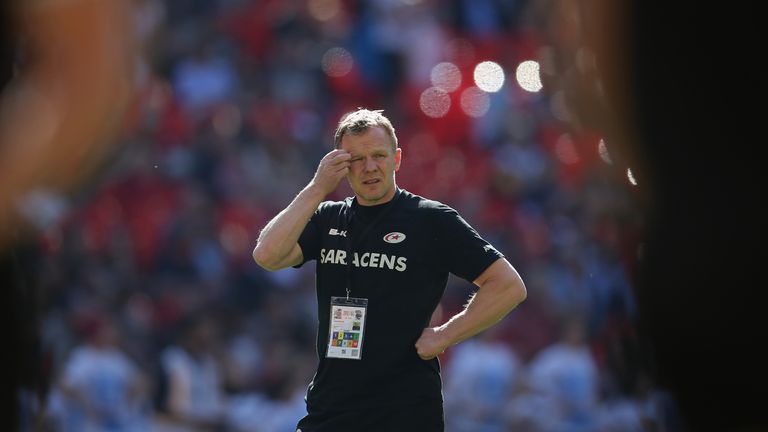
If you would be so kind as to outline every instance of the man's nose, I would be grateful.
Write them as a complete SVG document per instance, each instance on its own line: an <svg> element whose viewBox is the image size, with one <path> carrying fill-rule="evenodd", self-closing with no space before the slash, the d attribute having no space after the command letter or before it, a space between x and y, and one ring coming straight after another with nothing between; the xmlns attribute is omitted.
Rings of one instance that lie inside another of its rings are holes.
<svg viewBox="0 0 768 432"><path fill-rule="evenodd" d="M376 170L377 166L373 158L370 157L365 159L365 170L368 171L372 171Z"/></svg>

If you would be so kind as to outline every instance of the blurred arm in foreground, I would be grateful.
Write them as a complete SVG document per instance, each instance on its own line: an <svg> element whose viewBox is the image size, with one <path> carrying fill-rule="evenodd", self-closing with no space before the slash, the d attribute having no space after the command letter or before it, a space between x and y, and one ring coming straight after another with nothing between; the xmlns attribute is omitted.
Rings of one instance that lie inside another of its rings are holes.
<svg viewBox="0 0 768 432"><path fill-rule="evenodd" d="M3 60L4 71L12 71L9 82L5 82L0 99L0 249L8 247L10 231L15 231L22 223L15 211L18 201L28 192L40 188L66 192L78 186L107 154L108 144L119 132L131 92L135 50L129 2L123 1L76 0L18 1L5 5L7 41L2 41L7 48Z"/></svg>
<svg viewBox="0 0 768 432"><path fill-rule="evenodd" d="M38 313L42 293L35 278L39 272L35 261L38 254L37 238L28 221L18 213L19 205L33 192L42 190L58 194L67 194L82 186L108 153L110 142L119 134L130 99L137 49L133 38L131 2L127 0L22 0L0 2L0 286L7 295L3 302L5 315L11 317L10 334L6 355L11 361L11 378L5 394L16 402L11 415L4 417L2 430L16 430L22 424L30 425L43 404L48 377L41 360Z"/></svg>

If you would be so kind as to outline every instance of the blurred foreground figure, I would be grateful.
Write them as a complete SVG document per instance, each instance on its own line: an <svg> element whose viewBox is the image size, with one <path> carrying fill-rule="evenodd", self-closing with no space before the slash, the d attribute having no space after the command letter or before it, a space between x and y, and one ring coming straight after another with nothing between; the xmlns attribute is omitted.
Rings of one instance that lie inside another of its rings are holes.
<svg viewBox="0 0 768 432"><path fill-rule="evenodd" d="M629 170L645 215L646 233L639 255L638 299L644 348L659 383L673 392L690 431L768 431L768 417L764 413L768 359L760 346L765 339L763 322L757 321L766 306L757 295L765 289L759 261L765 219L757 208L763 192L760 161L750 149L762 143L764 119L757 117L762 101L757 92L759 51L756 15L750 11L717 3L697 6L653 5L647 2L599 0L584 2L560 0L554 6L552 33L561 63L574 66L562 69L562 85L580 124L603 132L613 165L624 172Z"/></svg>
<svg viewBox="0 0 768 432"><path fill-rule="evenodd" d="M34 278L37 241L34 227L44 221L52 206L62 205L64 196L83 186L109 152L108 143L118 134L129 100L135 56L128 1L62 0L58 1L5 1L0 7L0 127L0 285L7 296L3 303L11 319L11 346L4 351L11 354L11 377L7 400L18 400L23 390L44 394L44 380L37 348L37 290ZM4 417L4 430L30 427L28 418L13 409L13 415Z"/></svg>
<svg viewBox="0 0 768 432"><path fill-rule="evenodd" d="M3 66L9 81L4 84L0 106L0 216L3 243L11 241L9 232L20 224L16 209L30 192L37 190L68 192L82 184L109 152L107 143L118 135L129 100L134 58L128 7L123 1L67 0L39 2L14 2L4 7L10 10L9 27L16 32L10 35Z"/></svg>

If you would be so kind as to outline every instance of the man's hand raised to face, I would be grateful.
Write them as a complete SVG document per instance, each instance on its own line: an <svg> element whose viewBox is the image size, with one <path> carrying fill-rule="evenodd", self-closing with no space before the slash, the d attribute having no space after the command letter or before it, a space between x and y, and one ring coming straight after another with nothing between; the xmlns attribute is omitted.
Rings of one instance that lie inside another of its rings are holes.
<svg viewBox="0 0 768 432"><path fill-rule="evenodd" d="M337 187L342 178L346 176L349 171L351 154L346 151L340 149L336 149L331 151L323 157L319 164L313 179L312 184L320 189L326 195L334 191Z"/></svg>

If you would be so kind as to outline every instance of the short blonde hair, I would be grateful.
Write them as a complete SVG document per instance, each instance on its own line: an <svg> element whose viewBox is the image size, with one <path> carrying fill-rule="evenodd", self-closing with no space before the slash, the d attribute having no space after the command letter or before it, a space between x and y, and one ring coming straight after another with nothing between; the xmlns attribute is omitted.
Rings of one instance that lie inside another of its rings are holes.
<svg viewBox="0 0 768 432"><path fill-rule="evenodd" d="M355 111L349 112L343 116L339 122L334 135L334 144L336 149L340 148L341 140L345 134L358 135L373 127L381 127L386 131L389 136L394 150L398 147L398 142L394 128L389 119L382 114L383 110L370 110L363 108L359 108Z"/></svg>

